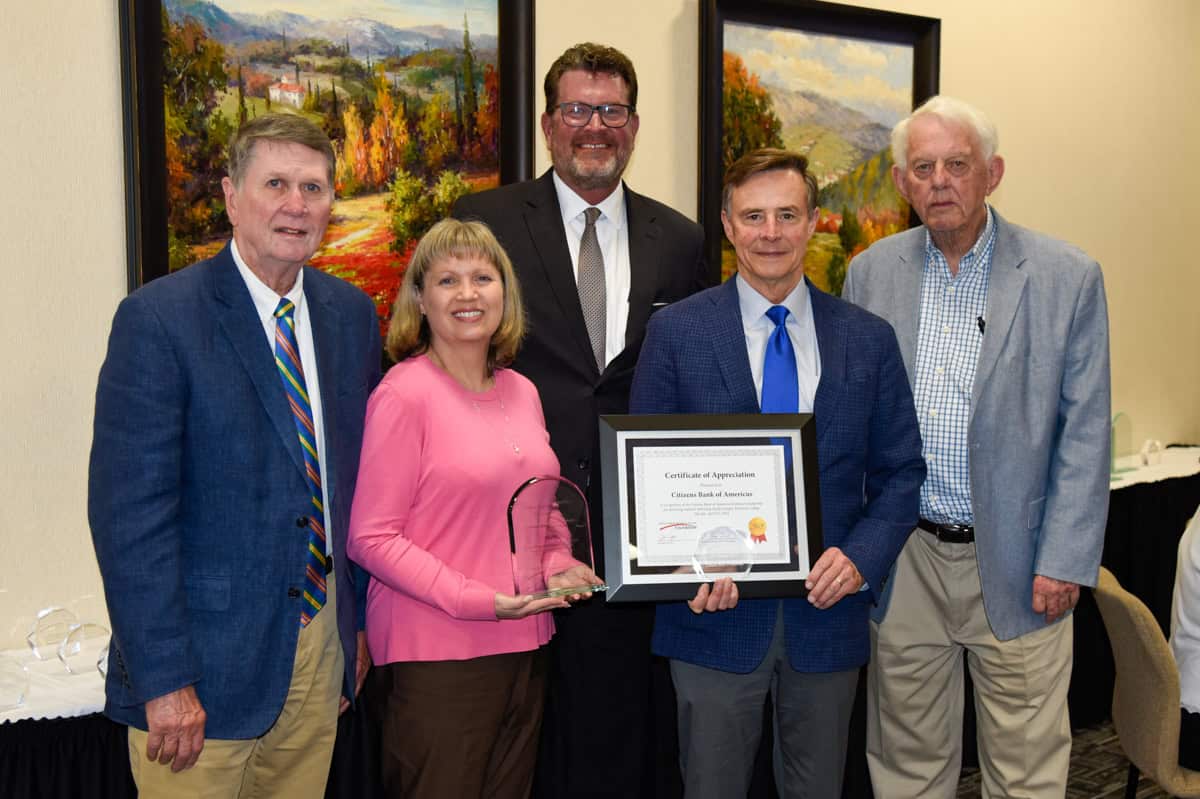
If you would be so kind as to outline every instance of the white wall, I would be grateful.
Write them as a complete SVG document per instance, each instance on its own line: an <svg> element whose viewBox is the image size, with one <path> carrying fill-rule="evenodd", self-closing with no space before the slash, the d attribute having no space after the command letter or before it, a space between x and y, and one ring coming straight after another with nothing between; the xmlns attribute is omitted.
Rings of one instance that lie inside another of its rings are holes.
<svg viewBox="0 0 1200 799"><path fill-rule="evenodd" d="M0 505L0 648L20 645L36 610L50 604L66 604L88 618L105 621L100 584L86 521L86 473L94 390L112 313L125 292L124 195L122 172L122 122L116 2L43 1L35 3L5 3L0 33L0 101L4 121L0 128L0 151L7 153L5 189L0 195L0 260L3 289L0 293L0 478L5 498Z"/></svg>
<svg viewBox="0 0 1200 799"><path fill-rule="evenodd" d="M942 91L964 97L989 111L999 124L1008 173L995 201L1005 216L1075 242L1098 258L1106 271L1113 331L1114 406L1133 418L1131 443L1147 438L1200 441L1200 270L1189 256L1187 235L1200 220L1200 196L1193 176L1200 154L1200 4L1192 0L1010 0L1005 4L959 0L893 0L863 4L942 18ZM0 293L0 482L7 494L0 506L0 648L18 646L37 608L63 602L85 615L103 619L99 582L86 527L86 469L94 386L113 309L125 290L123 154L116 2L6 3L0 32L0 147L7 154L10 178L0 201L0 262L6 290ZM694 217L696 205L697 89L699 3L695 0L611 0L603 4L556 0L537 3L536 81L560 51L584 38L608 42L627 52L639 69L641 125L629 183Z"/></svg>

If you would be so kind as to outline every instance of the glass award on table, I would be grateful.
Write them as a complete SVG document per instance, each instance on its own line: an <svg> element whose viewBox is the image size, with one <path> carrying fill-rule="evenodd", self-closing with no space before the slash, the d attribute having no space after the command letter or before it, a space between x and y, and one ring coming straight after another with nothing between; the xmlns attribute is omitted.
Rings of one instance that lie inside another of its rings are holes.
<svg viewBox="0 0 1200 799"><path fill-rule="evenodd" d="M509 502L507 516L515 591L517 595L537 598L566 596L604 591L608 586L591 584L581 581L551 587L551 583L560 583L575 567L582 566L593 569L593 555L588 504L580 489L568 480L555 476L538 476L527 479L517 488Z"/></svg>
<svg viewBox="0 0 1200 799"><path fill-rule="evenodd" d="M72 625L67 635L56 649L58 657L68 672L74 675L91 674L99 665L102 658L107 662L107 653L111 636L110 631L104 626L92 623ZM107 676L103 667L100 672L102 676Z"/></svg>
<svg viewBox="0 0 1200 799"><path fill-rule="evenodd" d="M60 645L79 622L74 613L62 607L52 606L39 611L26 640L35 657L39 660L49 660L53 658Z"/></svg>

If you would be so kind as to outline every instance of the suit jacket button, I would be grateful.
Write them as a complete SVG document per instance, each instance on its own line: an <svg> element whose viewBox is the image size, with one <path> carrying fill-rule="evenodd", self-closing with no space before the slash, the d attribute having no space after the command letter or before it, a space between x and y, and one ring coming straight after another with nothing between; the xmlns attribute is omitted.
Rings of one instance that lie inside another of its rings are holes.
<svg viewBox="0 0 1200 799"><path fill-rule="evenodd" d="M306 528L309 524L309 518L306 516L301 516L296 518L296 526L300 528Z"/></svg>
<svg viewBox="0 0 1200 799"><path fill-rule="evenodd" d="M578 460L577 465L578 469L582 471L586 471L590 466L590 462L588 458L582 458Z"/></svg>
<svg viewBox="0 0 1200 799"><path fill-rule="evenodd" d="M288 598L298 598L302 592L297 588L293 587L288 589Z"/></svg>

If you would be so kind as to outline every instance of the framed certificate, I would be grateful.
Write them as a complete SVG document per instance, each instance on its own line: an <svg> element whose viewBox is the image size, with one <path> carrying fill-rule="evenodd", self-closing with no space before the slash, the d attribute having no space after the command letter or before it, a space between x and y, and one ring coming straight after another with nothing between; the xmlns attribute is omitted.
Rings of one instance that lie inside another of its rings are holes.
<svg viewBox="0 0 1200 799"><path fill-rule="evenodd" d="M604 556L608 602L691 599L700 583L723 577L735 578L742 598L801 596L807 593L803 581L823 548L814 426L812 414L738 414L734 415L608 415L600 417L605 552Z"/></svg>

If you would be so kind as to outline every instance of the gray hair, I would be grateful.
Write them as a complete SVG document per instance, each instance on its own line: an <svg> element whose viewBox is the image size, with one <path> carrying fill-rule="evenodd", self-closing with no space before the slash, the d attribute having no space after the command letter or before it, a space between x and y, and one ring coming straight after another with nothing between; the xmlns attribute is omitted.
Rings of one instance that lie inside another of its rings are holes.
<svg viewBox="0 0 1200 799"><path fill-rule="evenodd" d="M228 175L236 186L240 187L254 153L254 147L260 141L275 141L299 144L319 152L327 161L327 174L331 191L333 187L336 158L331 142L323 130L313 122L302 116L283 113L272 113L255 118L241 125L230 142L228 148Z"/></svg>
<svg viewBox="0 0 1200 799"><path fill-rule="evenodd" d="M937 95L928 100L895 126L891 134L891 146L893 161L902 170L907 167L908 126L916 117L924 115L932 115L946 121L964 125L973 132L980 145L982 158L986 162L996 154L998 147L998 133L996 127L983 112L961 100L943 95Z"/></svg>

